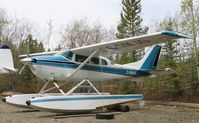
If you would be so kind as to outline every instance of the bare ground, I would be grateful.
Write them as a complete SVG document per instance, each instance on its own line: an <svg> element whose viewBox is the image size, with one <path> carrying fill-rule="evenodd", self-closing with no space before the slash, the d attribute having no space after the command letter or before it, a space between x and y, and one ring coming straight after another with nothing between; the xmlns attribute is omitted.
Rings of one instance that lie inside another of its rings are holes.
<svg viewBox="0 0 199 123"><path fill-rule="evenodd" d="M148 104L143 107L138 107L138 105L132 105L131 103L131 110L130 112L120 113L116 112L115 119L111 120L101 120L95 119L95 114L91 114L71 115L67 115L51 113L36 111L17 108L10 106L0 101L0 123L56 123L105 123L157 123L199 123L199 109L189 108L185 108L172 106L168 106L156 105Z"/></svg>

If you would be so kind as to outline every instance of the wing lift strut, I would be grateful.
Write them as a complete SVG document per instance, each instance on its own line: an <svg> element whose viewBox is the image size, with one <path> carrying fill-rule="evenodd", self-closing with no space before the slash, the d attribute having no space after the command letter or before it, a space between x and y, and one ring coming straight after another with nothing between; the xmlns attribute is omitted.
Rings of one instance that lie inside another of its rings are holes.
<svg viewBox="0 0 199 123"><path fill-rule="evenodd" d="M90 88L89 92L91 89L91 88L98 94L100 95L101 94L88 79L85 79L83 80L69 91L67 93L63 93L65 92L60 88L69 82L65 82L58 85L57 83L53 81L53 78L51 79L47 82L44 85L41 89L39 93L40 94L45 93L54 89L57 88L61 94L62 93L64 95L71 95L76 89L80 87L85 83L87 82L89 85L90 86L86 86ZM101 49L97 48L94 52L93 50L93 54L92 52L91 55L83 62L74 70L71 73L67 74L67 79L69 79L73 77L80 69L81 71L81 68L85 66L89 60L91 60L94 55ZM50 82L53 82L54 86L50 88L46 89Z"/></svg>

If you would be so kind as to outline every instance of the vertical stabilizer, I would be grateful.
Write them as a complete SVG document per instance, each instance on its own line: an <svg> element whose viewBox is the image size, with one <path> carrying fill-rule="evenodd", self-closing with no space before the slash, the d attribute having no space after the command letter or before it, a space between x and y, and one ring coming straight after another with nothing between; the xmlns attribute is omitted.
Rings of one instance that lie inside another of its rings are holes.
<svg viewBox="0 0 199 123"><path fill-rule="evenodd" d="M159 57L161 50L161 46L157 45L156 45L152 47L145 55L140 61L132 63L126 64L124 65L129 66L130 66L135 69L146 70L155 70L157 66L159 58Z"/></svg>

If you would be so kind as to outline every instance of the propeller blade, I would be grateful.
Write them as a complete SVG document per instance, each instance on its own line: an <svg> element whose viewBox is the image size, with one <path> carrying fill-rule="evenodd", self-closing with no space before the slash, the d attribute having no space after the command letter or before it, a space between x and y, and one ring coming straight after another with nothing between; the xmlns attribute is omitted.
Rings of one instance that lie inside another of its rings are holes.
<svg viewBox="0 0 199 123"><path fill-rule="evenodd" d="M21 74L24 69L26 65L25 64L19 72L19 75L21 75Z"/></svg>
<svg viewBox="0 0 199 123"><path fill-rule="evenodd" d="M30 69L36 73L36 72L33 66L32 65L28 65Z"/></svg>

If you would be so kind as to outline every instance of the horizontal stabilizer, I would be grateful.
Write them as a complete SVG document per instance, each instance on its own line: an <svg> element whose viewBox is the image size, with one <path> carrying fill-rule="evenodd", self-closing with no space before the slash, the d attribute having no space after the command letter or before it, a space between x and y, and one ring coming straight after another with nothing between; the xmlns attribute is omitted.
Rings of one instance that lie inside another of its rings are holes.
<svg viewBox="0 0 199 123"><path fill-rule="evenodd" d="M151 74L151 75L160 76L168 75L176 73L175 70L174 70L170 68L167 68L163 70L159 70L149 71L147 72Z"/></svg>
<svg viewBox="0 0 199 123"><path fill-rule="evenodd" d="M149 70L151 71L140 70L141 72L149 74L146 76L135 78L133 80L138 82L142 82L147 79L150 78L152 78L164 76L169 75L177 73L176 72L170 68L165 68L167 69L157 70Z"/></svg>

